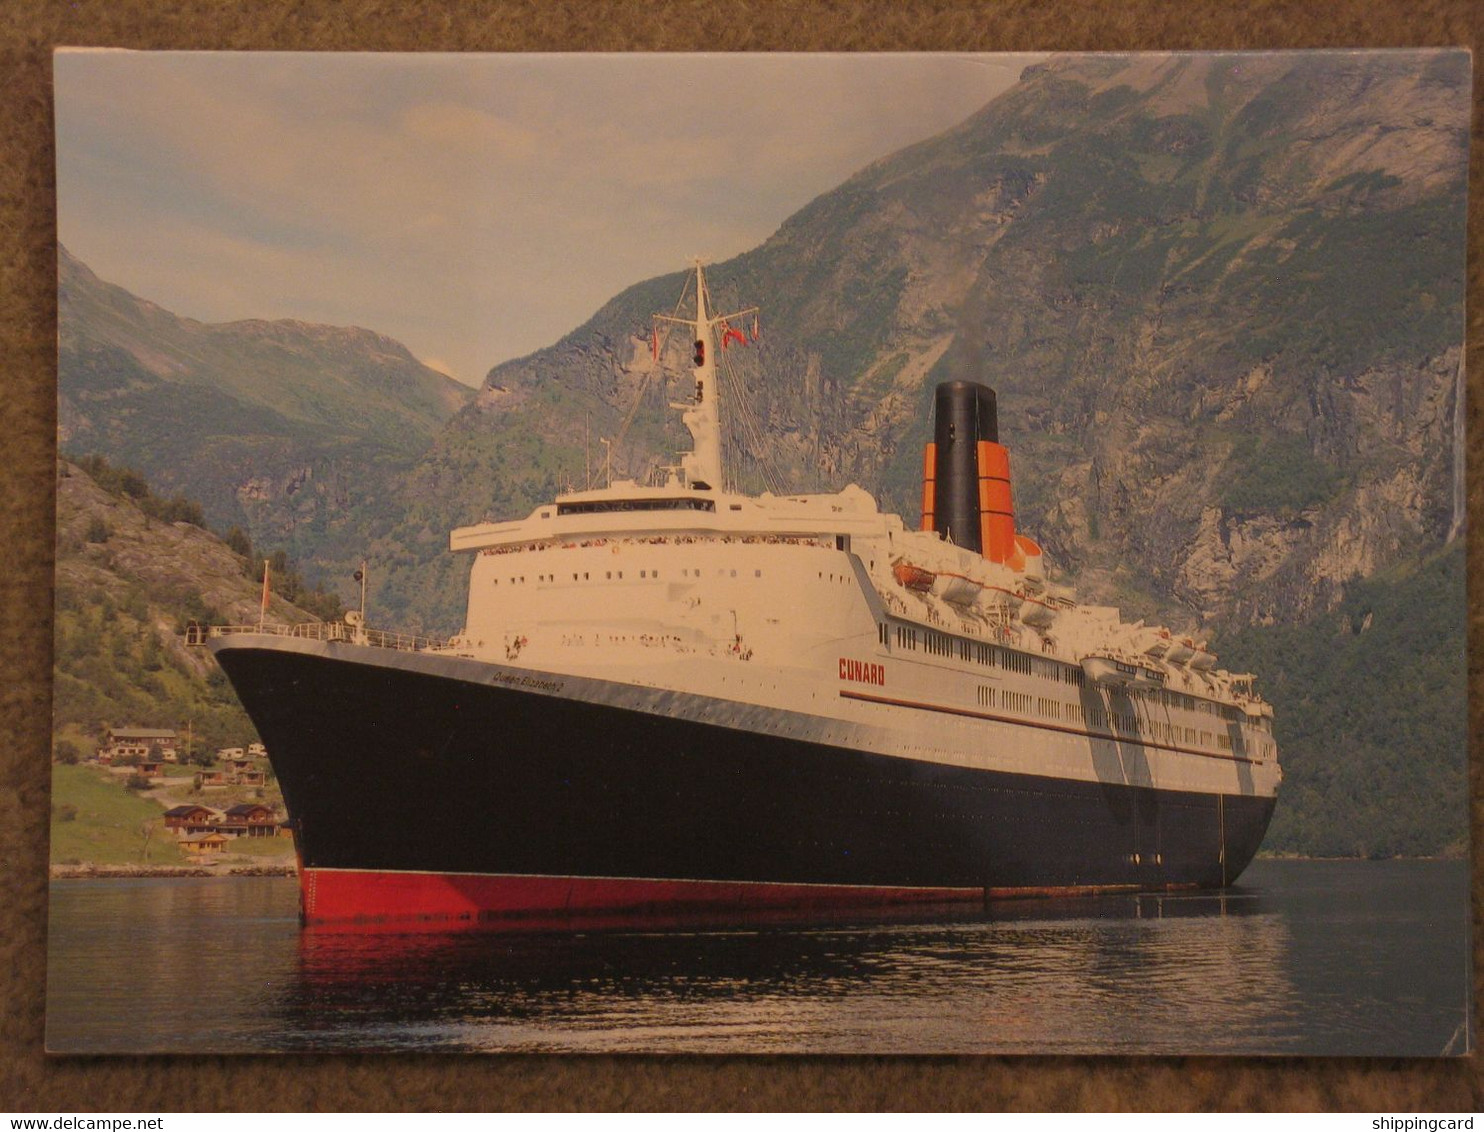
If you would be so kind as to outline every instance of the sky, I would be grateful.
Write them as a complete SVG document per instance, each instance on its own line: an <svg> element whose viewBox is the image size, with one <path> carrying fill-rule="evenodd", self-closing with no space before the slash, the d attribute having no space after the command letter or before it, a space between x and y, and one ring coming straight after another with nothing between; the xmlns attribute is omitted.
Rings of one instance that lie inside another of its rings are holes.
<svg viewBox="0 0 1484 1132"><path fill-rule="evenodd" d="M209 322L281 317L365 327L397 338L425 363L476 386L493 365L551 344L632 283L682 268L695 256L717 263L759 245L791 214L877 158L955 125L1014 83L1023 67L1042 56L923 54L849 55L509 55L228 53L74 50L55 57L59 239L102 278L183 316Z"/></svg>

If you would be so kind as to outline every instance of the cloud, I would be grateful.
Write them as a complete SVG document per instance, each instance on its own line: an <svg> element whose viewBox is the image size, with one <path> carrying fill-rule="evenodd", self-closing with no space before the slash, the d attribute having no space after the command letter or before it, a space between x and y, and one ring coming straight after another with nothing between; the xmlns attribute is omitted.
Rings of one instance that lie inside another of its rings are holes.
<svg viewBox="0 0 1484 1132"><path fill-rule="evenodd" d="M186 315L210 320L281 315L370 326L476 380L497 361L538 348L572 329L621 287L676 268L692 253L723 259L757 245L794 211L874 159L955 124L1010 82L1026 60L944 55L646 55L494 56L63 52L56 64L59 226L65 244L103 276Z"/></svg>

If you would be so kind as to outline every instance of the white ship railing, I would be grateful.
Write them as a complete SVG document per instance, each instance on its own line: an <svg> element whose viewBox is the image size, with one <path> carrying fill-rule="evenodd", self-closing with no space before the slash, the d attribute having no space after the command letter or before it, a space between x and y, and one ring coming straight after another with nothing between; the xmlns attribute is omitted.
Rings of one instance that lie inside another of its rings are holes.
<svg viewBox="0 0 1484 1132"><path fill-rule="evenodd" d="M185 636L187 645L204 645L208 639L247 634L267 635L324 641L337 641L405 651L423 651L445 649L449 644L447 640L348 625L343 622L308 622L290 625L273 624L255 625L192 625L187 627Z"/></svg>

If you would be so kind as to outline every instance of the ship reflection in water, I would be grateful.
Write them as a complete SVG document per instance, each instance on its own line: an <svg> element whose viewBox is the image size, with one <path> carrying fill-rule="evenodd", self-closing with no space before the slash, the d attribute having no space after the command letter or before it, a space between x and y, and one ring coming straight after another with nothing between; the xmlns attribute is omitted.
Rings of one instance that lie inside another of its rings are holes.
<svg viewBox="0 0 1484 1132"><path fill-rule="evenodd" d="M899 920L653 927L617 924L585 932L299 930L290 879L54 882L47 1047L58 1052L425 1050L459 1051L1263 1053L1433 1055L1468 1051L1467 868L1463 862L1259 862L1228 892L1005 901L974 910L918 910Z"/></svg>
<svg viewBox="0 0 1484 1132"><path fill-rule="evenodd" d="M397 1046L511 1050L812 1051L1123 1049L1189 1049L1192 1028L1207 1029L1214 1011L1237 1031L1249 1028L1271 1000L1288 996L1279 973L1288 931L1253 892L1219 895L1132 896L1004 902L987 911L937 909L888 920L791 922L651 931L618 928L577 934L306 932L302 938L295 1015L313 1019L326 1045L336 1046L345 1030L397 1034ZM1132 997L1130 980L1144 984Z"/></svg>

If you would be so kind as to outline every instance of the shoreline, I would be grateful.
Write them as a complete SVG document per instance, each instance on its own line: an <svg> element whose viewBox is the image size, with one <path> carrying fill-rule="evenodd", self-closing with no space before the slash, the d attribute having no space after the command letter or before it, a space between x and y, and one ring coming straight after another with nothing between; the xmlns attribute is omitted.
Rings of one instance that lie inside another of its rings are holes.
<svg viewBox="0 0 1484 1132"><path fill-rule="evenodd" d="M297 876L297 865L289 864L245 865L216 867L195 865L168 866L156 865L108 865L86 864L66 865L54 864L49 866L49 879L157 878Z"/></svg>
<svg viewBox="0 0 1484 1132"><path fill-rule="evenodd" d="M84 864L53 864L49 866L49 879L97 879L168 878L298 876L298 868L294 863L226 866L218 867L195 865L110 865ZM1260 854L1253 861L1356 862L1373 860L1366 857L1308 857L1285 854ZM1439 856L1395 857L1380 859L1386 861L1467 861L1468 857Z"/></svg>

